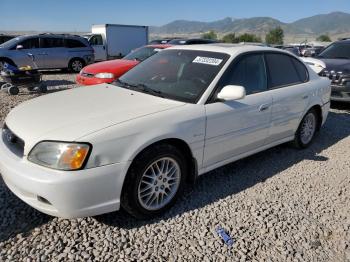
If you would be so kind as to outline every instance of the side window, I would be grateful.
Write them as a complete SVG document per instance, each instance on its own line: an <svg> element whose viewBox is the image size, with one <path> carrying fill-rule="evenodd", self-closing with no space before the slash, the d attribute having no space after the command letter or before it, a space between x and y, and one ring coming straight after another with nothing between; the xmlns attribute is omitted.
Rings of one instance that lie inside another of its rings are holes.
<svg viewBox="0 0 350 262"><path fill-rule="evenodd" d="M90 44L93 45L103 45L103 43L102 36L100 35L95 35L91 37L89 41Z"/></svg>
<svg viewBox="0 0 350 262"><path fill-rule="evenodd" d="M254 54L245 56L235 63L233 67L229 68L224 77L224 80L221 87L228 85L238 85L243 86L246 90L247 95L265 91L267 90L267 79L264 58L262 54Z"/></svg>
<svg viewBox="0 0 350 262"><path fill-rule="evenodd" d="M32 49L39 48L39 38L30 38L32 39L27 39L17 44L18 45L22 45L23 47L23 49Z"/></svg>
<svg viewBox="0 0 350 262"><path fill-rule="evenodd" d="M73 39L66 39L66 47L69 48L77 48L86 47L85 44L84 45L81 41Z"/></svg>
<svg viewBox="0 0 350 262"><path fill-rule="evenodd" d="M41 38L41 47L44 48L53 48L64 47L64 43L62 38L54 38L44 37L46 38Z"/></svg>
<svg viewBox="0 0 350 262"><path fill-rule="evenodd" d="M307 82L309 77L309 75L307 69L304 64L301 63L301 62L294 58L291 58L292 61L297 71L299 78L301 81L302 82Z"/></svg>
<svg viewBox="0 0 350 262"><path fill-rule="evenodd" d="M272 53L270 54L266 54L266 60L269 71L269 88L276 88L288 85L298 84L303 82L300 78L295 66L290 56L282 54Z"/></svg>

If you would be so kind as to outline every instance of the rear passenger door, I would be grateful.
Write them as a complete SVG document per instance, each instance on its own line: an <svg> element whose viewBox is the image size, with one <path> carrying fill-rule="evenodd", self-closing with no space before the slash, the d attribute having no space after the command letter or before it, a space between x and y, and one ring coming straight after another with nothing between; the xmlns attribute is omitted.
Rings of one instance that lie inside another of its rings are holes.
<svg viewBox="0 0 350 262"><path fill-rule="evenodd" d="M64 47L64 39L59 37L42 37L41 36L40 41L41 52L45 58L45 68L50 69L63 68L67 67L67 61L66 63L67 57L67 53Z"/></svg>
<svg viewBox="0 0 350 262"><path fill-rule="evenodd" d="M269 81L268 86L273 99L271 126L267 143L274 142L288 137L293 136L305 111L308 104L311 91L308 80L308 72L304 64L291 55L279 53L266 53L265 58L268 70L268 77Z"/></svg>

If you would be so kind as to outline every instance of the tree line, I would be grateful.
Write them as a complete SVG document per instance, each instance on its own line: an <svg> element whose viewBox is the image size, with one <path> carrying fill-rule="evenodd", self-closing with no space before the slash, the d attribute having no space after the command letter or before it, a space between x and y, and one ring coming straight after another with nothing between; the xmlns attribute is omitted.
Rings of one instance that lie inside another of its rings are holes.
<svg viewBox="0 0 350 262"><path fill-rule="evenodd" d="M263 41L261 37L254 34L245 33L241 35L237 35L234 33L228 33L221 38L221 41L225 43L232 43L249 42L253 42L262 43ZM277 27L273 29L272 29L266 34L265 38L265 42L266 44L275 45L283 45L284 41L284 32L282 28L281 27ZM217 35L215 31L212 30L208 32L203 34L202 33L202 38L206 39L219 40ZM326 35L321 35L315 40L323 42L331 42L330 36Z"/></svg>

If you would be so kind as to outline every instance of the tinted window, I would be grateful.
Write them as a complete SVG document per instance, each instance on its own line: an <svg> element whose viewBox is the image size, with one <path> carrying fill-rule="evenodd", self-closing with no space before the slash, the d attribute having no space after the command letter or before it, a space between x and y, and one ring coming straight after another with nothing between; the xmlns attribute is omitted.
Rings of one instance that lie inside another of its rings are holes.
<svg viewBox="0 0 350 262"><path fill-rule="evenodd" d="M307 82L308 80L308 72L304 64L301 63L301 62L294 58L291 58L292 61L297 71L299 78L301 82Z"/></svg>
<svg viewBox="0 0 350 262"><path fill-rule="evenodd" d="M320 53L319 57L321 58L346 59L350 59L350 43L348 42L340 42L332 44L331 45L327 47L324 51Z"/></svg>
<svg viewBox="0 0 350 262"><path fill-rule="evenodd" d="M71 48L75 48L86 47L85 44L84 45L81 41L73 39L66 39L66 47Z"/></svg>
<svg viewBox="0 0 350 262"><path fill-rule="evenodd" d="M274 88L294 84L301 83L301 81L294 65L290 57L286 55L282 54L266 54L266 60L269 71L269 87Z"/></svg>
<svg viewBox="0 0 350 262"><path fill-rule="evenodd" d="M62 38L51 38L45 37L47 38L41 38L41 47L44 48L55 48L62 47L64 46L64 42Z"/></svg>
<svg viewBox="0 0 350 262"><path fill-rule="evenodd" d="M30 49L39 48L39 38L30 38L32 39L28 39L21 42L16 45L22 45L23 47L23 49ZM16 47L17 46L13 47L16 48Z"/></svg>
<svg viewBox="0 0 350 262"><path fill-rule="evenodd" d="M102 36L100 35L95 35L91 37L89 41L90 44L93 45L103 45L103 43Z"/></svg>
<svg viewBox="0 0 350 262"><path fill-rule="evenodd" d="M251 94L267 90L267 80L265 64L264 59L262 54L255 54L251 55L245 56L238 61L238 62L233 65L232 69L228 69L227 73L225 74L224 79L221 85L220 84L221 88L227 85L236 85L243 86L246 90L246 94Z"/></svg>
<svg viewBox="0 0 350 262"><path fill-rule="evenodd" d="M226 61L229 56L224 53L189 50L164 50L150 57L120 77L118 85L147 93L147 90L151 89L154 92L149 91L148 92L158 94L167 98L186 102L195 103L201 96L216 76Z"/></svg>

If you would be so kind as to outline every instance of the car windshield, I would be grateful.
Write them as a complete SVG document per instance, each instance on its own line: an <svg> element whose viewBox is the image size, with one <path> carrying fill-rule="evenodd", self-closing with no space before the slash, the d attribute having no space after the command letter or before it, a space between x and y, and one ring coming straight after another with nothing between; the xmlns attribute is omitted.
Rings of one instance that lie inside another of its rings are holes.
<svg viewBox="0 0 350 262"><path fill-rule="evenodd" d="M162 48L150 47L143 47L133 51L124 57L123 59L128 60L132 60L143 61L153 55L162 50Z"/></svg>
<svg viewBox="0 0 350 262"><path fill-rule="evenodd" d="M229 55L223 53L192 50L164 50L136 66L121 77L115 83L116 85L157 96L190 103L196 103L218 73L229 57Z"/></svg>
<svg viewBox="0 0 350 262"><path fill-rule="evenodd" d="M329 46L323 51L320 53L318 57L320 58L337 59L350 59L350 43L334 43Z"/></svg>
<svg viewBox="0 0 350 262"><path fill-rule="evenodd" d="M12 40L7 41L0 45L0 47L5 48L9 48L16 44L20 39L19 37L15 37L15 38L10 39Z"/></svg>

